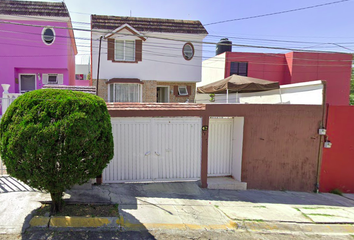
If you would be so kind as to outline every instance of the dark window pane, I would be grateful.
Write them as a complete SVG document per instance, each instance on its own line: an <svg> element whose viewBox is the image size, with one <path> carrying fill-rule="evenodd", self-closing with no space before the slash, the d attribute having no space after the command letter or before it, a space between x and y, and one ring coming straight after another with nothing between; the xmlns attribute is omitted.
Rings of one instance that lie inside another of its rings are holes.
<svg viewBox="0 0 354 240"><path fill-rule="evenodd" d="M248 74L247 75L248 69L248 63L246 62L231 62L230 67L230 75L235 74L243 76L247 76Z"/></svg>
<svg viewBox="0 0 354 240"><path fill-rule="evenodd" d="M54 38L54 33L52 29L48 28L43 32L43 39L47 44L51 44L53 42Z"/></svg>

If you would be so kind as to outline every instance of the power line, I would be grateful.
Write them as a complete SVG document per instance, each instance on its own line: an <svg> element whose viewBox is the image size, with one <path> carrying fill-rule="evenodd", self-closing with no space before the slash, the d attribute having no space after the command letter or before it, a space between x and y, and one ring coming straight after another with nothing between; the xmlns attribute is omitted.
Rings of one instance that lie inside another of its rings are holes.
<svg viewBox="0 0 354 240"><path fill-rule="evenodd" d="M281 14L298 11L310 9L319 7L331 5L349 1L351 0L339 0L341 1L336 1L327 3L314 5L306 7L299 8L288 10L270 13L252 16L239 18L226 20L204 24L204 26L208 26L217 24L235 21L245 20L263 17Z"/></svg>
<svg viewBox="0 0 354 240"><path fill-rule="evenodd" d="M149 54L150 55L156 56L175 57L180 57L180 54L175 54L168 52L158 52L151 50L150 51L146 49L142 51ZM2 43L5 45L10 45L26 47L47 48L49 47L47 46L30 45L11 43ZM174 49L180 49L180 47L177 48L173 47L161 46L160 44L154 45L156 44L144 44L144 46L148 46L153 48ZM329 62L348 61L346 60L317 60L313 59L293 58L295 59L311 61L325 61ZM23 41L38 42L37 40L23 39L4 37L0 37L0 38L11 39L19 41ZM0 56L3 57L29 57L32 55L18 55L16 56ZM244 57L237 57L231 56L233 57L229 57L229 60L242 59ZM88 45L79 45L79 47L89 48L92 46ZM56 43L57 45L70 46L70 44L64 44ZM283 58L284 57L283 53L281 57L276 54L271 55L274 56ZM203 58L202 56L194 55L194 58ZM107 47L103 45L102 49L107 49ZM39 57L41 56L44 57L48 55L41 55ZM270 55L272 54L267 54L263 53L264 55ZM220 61L216 59L215 59L214 61ZM61 48L54 48L57 49L63 49ZM53 46L50 47L53 49ZM59 56L63 56L61 55L56 55ZM260 57L258 56L253 56L256 57ZM84 51L86 50L82 50L80 51ZM89 52L91 51L87 51L85 52ZM262 53L258 53L258 54L262 54ZM97 48L97 45L96 47L93 48ZM351 60L347 60L350 61L351 63ZM79 54L82 55L84 54Z"/></svg>
<svg viewBox="0 0 354 240"><path fill-rule="evenodd" d="M279 47L273 47L257 45L239 44L231 44L231 46L239 47L268 49L283 50L296 51L305 52L309 52L309 51L309 50L305 50L297 48ZM163 37L159 37L153 36L146 34L145 37L159 39L173 41L185 42L187 41L198 44L202 44L215 45L219 44L220 46L220 43L213 42L199 41L188 39L179 39ZM76 28L72 28L64 27L53 26L53 28L64 29L69 29L81 31L92 32L103 34L107 33L106 31L92 30ZM48 27L48 26L32 24L27 24L14 22L4 21L0 21L0 23L17 25L35 27ZM322 51L310 50L311 51L314 52L332 52L333 54L333 51ZM131 36L131 34L121 34L119 35L127 36ZM341 0L344 1L350 1L348 0ZM118 34L120 33L115 33Z"/></svg>

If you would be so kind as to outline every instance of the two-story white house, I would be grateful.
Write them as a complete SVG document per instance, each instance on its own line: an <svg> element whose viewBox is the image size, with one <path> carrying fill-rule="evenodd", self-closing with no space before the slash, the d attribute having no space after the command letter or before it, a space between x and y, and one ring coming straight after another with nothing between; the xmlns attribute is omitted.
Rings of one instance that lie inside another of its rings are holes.
<svg viewBox="0 0 354 240"><path fill-rule="evenodd" d="M110 102L194 102L196 83L201 81L202 61L202 42L208 33L199 21L166 19L91 15L92 36L91 41L91 62L93 86L96 85L98 65L99 69L98 95ZM101 36L101 53L100 62L98 62L99 45Z"/></svg>

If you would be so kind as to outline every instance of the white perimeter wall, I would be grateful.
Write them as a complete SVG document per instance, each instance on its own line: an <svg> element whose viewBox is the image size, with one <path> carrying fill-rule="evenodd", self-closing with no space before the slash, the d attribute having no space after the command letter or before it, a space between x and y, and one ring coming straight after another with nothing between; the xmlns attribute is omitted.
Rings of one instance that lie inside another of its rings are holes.
<svg viewBox="0 0 354 240"><path fill-rule="evenodd" d="M142 61L137 63L115 63L107 60L107 40L102 40L100 72L100 79L123 78L137 78L141 80L146 80L169 81L197 82L201 81L202 51L202 41L206 35L191 34L157 33L142 33L147 39L142 46ZM92 41L92 75L95 80L97 77L97 70L99 38L100 34L93 32ZM192 42L195 52L193 57L190 61L185 60L182 54L182 48L186 42ZM130 32L124 30L115 35L117 39L128 40L139 39L134 36L125 36L130 34ZM182 41L159 39L159 38L177 39Z"/></svg>
<svg viewBox="0 0 354 240"><path fill-rule="evenodd" d="M226 53L223 53L216 56L206 60L202 62L202 81L197 84L198 87L201 86L220 80L224 79L225 75L225 63Z"/></svg>
<svg viewBox="0 0 354 240"><path fill-rule="evenodd" d="M313 81L301 83L282 85L280 89L281 89L281 99L280 97L279 90L274 90L261 92L247 93L242 93L238 94L239 103L262 104L277 104L281 103L290 104L299 104L318 105L322 105L323 95L323 84L321 80L316 80L318 81ZM196 94L196 103L213 103L208 100L210 99L209 94ZM214 103L226 103L226 94L216 94ZM236 95L237 94L233 93L229 95L229 103L236 103Z"/></svg>
<svg viewBox="0 0 354 240"><path fill-rule="evenodd" d="M234 117L233 122L234 126L233 131L233 150L232 154L233 154L232 160L233 159L231 167L232 174L233 178L240 182L242 181L241 177L242 169L242 157L243 139L244 121L244 117Z"/></svg>

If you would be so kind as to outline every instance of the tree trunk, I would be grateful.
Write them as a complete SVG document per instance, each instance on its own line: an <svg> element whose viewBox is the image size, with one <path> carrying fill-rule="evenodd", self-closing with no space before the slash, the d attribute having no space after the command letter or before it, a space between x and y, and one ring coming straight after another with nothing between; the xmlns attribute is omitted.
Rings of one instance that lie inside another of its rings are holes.
<svg viewBox="0 0 354 240"><path fill-rule="evenodd" d="M53 214L61 211L62 210L63 202L62 198L63 194L63 192L58 192L60 193L51 193L50 192L52 201L51 208L51 213Z"/></svg>

